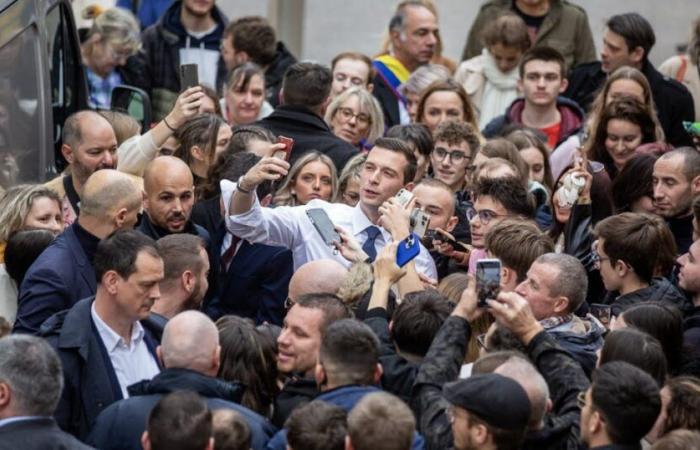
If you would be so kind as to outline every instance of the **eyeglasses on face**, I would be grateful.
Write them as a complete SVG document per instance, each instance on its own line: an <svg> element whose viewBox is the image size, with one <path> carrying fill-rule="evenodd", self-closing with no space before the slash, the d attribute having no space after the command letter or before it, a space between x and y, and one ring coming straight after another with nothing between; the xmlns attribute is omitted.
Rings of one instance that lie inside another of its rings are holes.
<svg viewBox="0 0 700 450"><path fill-rule="evenodd" d="M343 107L339 107L337 111L341 119L345 121L349 121L354 118L355 118L358 124L364 126L368 126L371 122L371 118L368 114L364 113L356 113L350 108Z"/></svg>
<svg viewBox="0 0 700 450"><path fill-rule="evenodd" d="M493 219L499 217L508 217L508 214L498 214L493 211L489 210L484 210L478 211L473 208L467 209L466 215L467 219L471 222L474 218L478 216L482 224L486 225Z"/></svg>
<svg viewBox="0 0 700 450"><path fill-rule="evenodd" d="M435 147L431 153L440 161L444 161L445 157L449 157L449 161L454 164L459 164L466 160L470 160L471 156L467 155L465 152L458 150L449 151L442 147Z"/></svg>

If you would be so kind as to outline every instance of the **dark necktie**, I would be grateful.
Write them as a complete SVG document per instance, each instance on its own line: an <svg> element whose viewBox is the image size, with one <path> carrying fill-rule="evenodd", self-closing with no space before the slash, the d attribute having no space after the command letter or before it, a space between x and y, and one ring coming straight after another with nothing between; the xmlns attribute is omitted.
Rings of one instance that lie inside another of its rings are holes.
<svg viewBox="0 0 700 450"><path fill-rule="evenodd" d="M221 256L221 273L226 273L234 256L237 243L241 240L236 235L232 235L232 240L231 244L225 252Z"/></svg>
<svg viewBox="0 0 700 450"><path fill-rule="evenodd" d="M369 226L364 230L367 235L367 238L362 247L363 251L368 255L370 262L374 262L377 255L375 247L375 240L381 233L379 228L375 226Z"/></svg>

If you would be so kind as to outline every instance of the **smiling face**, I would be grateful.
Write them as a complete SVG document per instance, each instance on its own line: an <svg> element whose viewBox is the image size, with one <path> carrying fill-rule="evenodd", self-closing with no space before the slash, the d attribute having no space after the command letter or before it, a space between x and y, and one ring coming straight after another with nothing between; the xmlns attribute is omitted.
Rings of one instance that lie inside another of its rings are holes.
<svg viewBox="0 0 700 450"><path fill-rule="evenodd" d="M441 123L449 120L460 121L464 121L464 106L460 97L457 93L449 91L435 91L428 96L425 100L422 117L419 118L419 121L428 127L432 134Z"/></svg>
<svg viewBox="0 0 700 450"><path fill-rule="evenodd" d="M444 141L437 141L430 158L435 178L445 183L454 191L458 191L464 186L467 169L471 161L471 150L467 142L463 141L456 145L450 145Z"/></svg>
<svg viewBox="0 0 700 450"><path fill-rule="evenodd" d="M295 197L298 204L305 204L314 199L321 199L329 202L332 194L332 176L330 168L323 161L317 160L308 163L302 168L291 185L291 192Z"/></svg>
<svg viewBox="0 0 700 450"><path fill-rule="evenodd" d="M635 149L642 143L642 132L640 126L626 120L618 119L612 119L607 123L605 145L606 150L612 159L614 164L619 171L625 164L634 154Z"/></svg>
<svg viewBox="0 0 700 450"><path fill-rule="evenodd" d="M451 232L456 225L458 219L454 214L455 200L452 193L443 188L422 184L418 184L412 192L416 200L415 207L420 209L430 217L429 229L439 228L446 231Z"/></svg>
<svg viewBox="0 0 700 450"><path fill-rule="evenodd" d="M315 367L319 352L321 340L321 327L323 320L323 311L315 308L307 308L295 304L287 313L284 319L283 327L277 341L278 346L277 363L277 368L281 373L300 372L307 374L312 373Z"/></svg>
<svg viewBox="0 0 700 450"><path fill-rule="evenodd" d="M152 175L145 182L146 191L144 201L144 209L152 223L166 230L170 233L176 233L183 232L189 219L194 202L194 190L192 174L187 167L178 165L177 167L172 167L169 171L156 173L152 170Z"/></svg>
<svg viewBox="0 0 700 450"><path fill-rule="evenodd" d="M550 288L551 284L556 280L559 275L559 269L551 264L545 264L534 262L527 273L527 278L517 287L515 292L527 300L531 307L534 317L539 320L554 316L559 315L565 310L565 306L560 299L552 296Z"/></svg>

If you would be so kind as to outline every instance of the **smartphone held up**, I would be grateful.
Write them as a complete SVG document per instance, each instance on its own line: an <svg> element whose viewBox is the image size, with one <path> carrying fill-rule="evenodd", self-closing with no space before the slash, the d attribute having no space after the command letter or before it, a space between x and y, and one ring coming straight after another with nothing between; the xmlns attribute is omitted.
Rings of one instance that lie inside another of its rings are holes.
<svg viewBox="0 0 700 450"><path fill-rule="evenodd" d="M487 307L487 300L495 300L500 291L501 263L499 259L482 259L477 261L476 266L476 273L477 307Z"/></svg>

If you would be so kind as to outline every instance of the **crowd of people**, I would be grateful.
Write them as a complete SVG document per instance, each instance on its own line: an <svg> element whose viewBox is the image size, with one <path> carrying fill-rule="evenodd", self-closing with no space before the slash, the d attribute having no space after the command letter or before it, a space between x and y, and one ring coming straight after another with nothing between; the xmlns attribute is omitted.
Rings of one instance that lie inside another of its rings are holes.
<svg viewBox="0 0 700 450"><path fill-rule="evenodd" d="M46 184L12 185L0 197L0 449L374 450L443 449L700 449L700 140L688 125L700 121L700 18L686 50L655 69L648 57L656 39L650 22L637 13L616 14L607 20L598 61L585 9L563 0L487 0L473 21L460 63L443 56L436 4L428 0L399 2L375 57L347 49L328 65L296 60L265 18L249 16L229 21L212 0L119 2L119 7L93 11L93 26L82 32L82 57L92 108L72 114L63 125L61 154L68 168ZM150 95L156 122L146 133L127 113L110 110L110 90L120 83L140 87ZM181 89L179 65L197 63L200 85ZM486 262L498 268L490 280L483 280Z"/></svg>

